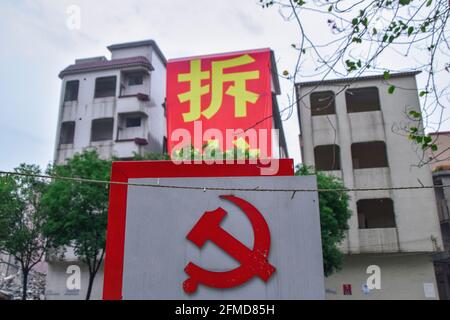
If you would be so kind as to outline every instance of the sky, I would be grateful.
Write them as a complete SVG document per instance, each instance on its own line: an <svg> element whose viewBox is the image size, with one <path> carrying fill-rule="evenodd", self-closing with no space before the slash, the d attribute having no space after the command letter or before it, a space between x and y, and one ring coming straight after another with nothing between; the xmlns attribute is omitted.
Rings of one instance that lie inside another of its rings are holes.
<svg viewBox="0 0 450 320"><path fill-rule="evenodd" d="M76 59L102 55L110 57L107 45L147 39L154 39L168 59L187 56L269 47L275 52L278 70L292 69L297 55L291 46L299 35L296 25L283 19L276 8L262 9L258 4L259 0L235 0L219 1L197 0L188 1L172 0L95 0L1 0L0 5L1 18L0 23L0 71L0 170L9 170L23 163L34 163L44 167L53 160L61 82L57 74ZM298 120L295 109L292 114L284 112L282 117L290 155L297 164L300 160ZM309 27L320 37L330 32L325 17L308 15L302 18ZM282 110L288 105L287 95L291 94L292 83L281 79L282 92L278 100ZM80 10L79 28L69 27L74 7Z"/></svg>

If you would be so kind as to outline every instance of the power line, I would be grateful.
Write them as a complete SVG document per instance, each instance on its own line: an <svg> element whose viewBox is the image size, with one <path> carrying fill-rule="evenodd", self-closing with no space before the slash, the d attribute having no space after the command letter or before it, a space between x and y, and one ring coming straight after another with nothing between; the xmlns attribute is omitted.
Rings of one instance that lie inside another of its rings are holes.
<svg viewBox="0 0 450 320"><path fill-rule="evenodd" d="M409 190L431 189L438 188L449 188L450 185L426 186L427 185L413 186L387 187L361 188L348 188L326 189L285 189L263 188L256 187L254 188L236 188L214 187L189 186L173 185L152 184L142 183L134 183L118 181L112 181L74 177L49 175L24 173L5 171L0 171L0 175L9 175L38 178L52 180L64 180L73 182L112 185L121 185L143 187L173 189L198 190L205 191L209 190L212 191L231 191L254 192L335 192L347 192L351 191L355 192L384 191Z"/></svg>

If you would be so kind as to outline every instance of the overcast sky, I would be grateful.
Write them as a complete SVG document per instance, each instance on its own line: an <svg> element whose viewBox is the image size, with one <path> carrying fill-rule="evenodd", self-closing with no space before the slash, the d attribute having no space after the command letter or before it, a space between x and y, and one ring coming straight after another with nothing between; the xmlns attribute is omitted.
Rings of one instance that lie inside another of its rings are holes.
<svg viewBox="0 0 450 320"><path fill-rule="evenodd" d="M1 70L0 85L0 170L10 170L21 162L34 163L45 166L52 161L56 134L56 125L61 84L58 73L77 58L104 55L110 57L106 46L117 43L154 38L167 58L267 47L272 48L276 55L278 70L292 69L297 55L290 45L295 42L298 31L294 23L284 21L276 9L262 9L256 0L231 0L223 1L195 0L191 1L159 0L146 1L142 0L70 0L1 0L0 5L1 18L0 23L0 66ZM296 112L284 124L290 154L297 164L300 160L298 137L298 122ZM67 10L73 4L81 9L81 22L80 29L67 28L68 15ZM320 36L329 32L325 17L306 17L307 23ZM287 104L286 96L291 90L289 83L282 81L282 96L278 97L281 108ZM281 118L286 118L287 112Z"/></svg>

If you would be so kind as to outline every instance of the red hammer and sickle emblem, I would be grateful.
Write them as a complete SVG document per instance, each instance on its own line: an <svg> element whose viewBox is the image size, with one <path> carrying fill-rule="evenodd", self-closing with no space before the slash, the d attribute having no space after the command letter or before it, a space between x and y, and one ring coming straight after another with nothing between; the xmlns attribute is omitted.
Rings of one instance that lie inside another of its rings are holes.
<svg viewBox="0 0 450 320"><path fill-rule="evenodd" d="M269 228L262 214L250 203L240 198L230 195L224 195L219 197L233 203L243 211L251 223L254 234L254 244L253 251L220 227L220 223L227 214L226 210L219 208L213 211L205 212L193 228L187 235L187 239L200 248L209 240L219 247L232 257L242 264L235 269L223 272L214 272L206 270L191 262L185 267L185 271L189 278L183 282L183 287L184 291L189 294L194 293L197 289L199 284L215 288L231 288L241 285L256 276L267 282L276 269L268 261L270 246L270 233Z"/></svg>

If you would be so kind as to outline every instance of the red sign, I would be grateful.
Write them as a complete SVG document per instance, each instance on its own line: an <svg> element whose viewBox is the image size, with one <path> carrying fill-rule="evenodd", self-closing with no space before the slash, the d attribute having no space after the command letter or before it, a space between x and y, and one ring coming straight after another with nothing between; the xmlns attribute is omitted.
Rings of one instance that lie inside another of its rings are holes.
<svg viewBox="0 0 450 320"><path fill-rule="evenodd" d="M119 183L110 185L110 190L107 235L104 278L103 299L108 300L122 300L122 294L125 239L125 229L127 213L127 197L128 187L126 184L130 179L149 178L204 177L253 176L260 176L262 167L271 165L261 163L251 164L235 164L231 165L211 164L204 163L199 165L194 163L178 165L170 161L134 161L130 162L113 162L111 180ZM290 176L294 175L292 159L279 159L279 168L276 174L278 176Z"/></svg>
<svg viewBox="0 0 450 320"><path fill-rule="evenodd" d="M211 145L223 152L230 151L234 148L245 149L252 155L263 158L271 157L272 101L271 82L270 49L255 50L214 55L169 60L167 64L167 100L168 150L170 154L187 146L193 146L199 152L203 152L206 145Z"/></svg>
<svg viewBox="0 0 450 320"><path fill-rule="evenodd" d="M346 295L352 295L352 285L350 284L343 284L343 294Z"/></svg>
<svg viewBox="0 0 450 320"><path fill-rule="evenodd" d="M260 277L263 281L267 282L276 269L268 263L268 258L270 247L270 233L269 228L262 214L250 203L240 198L230 195L220 197L231 202L242 210L250 221L254 232L254 245L252 251L230 234L220 227L220 224L227 214L225 210L221 208L205 213L189 233L186 238L201 248L208 240L214 243L236 260L242 264L239 267L230 271L220 272L214 272L206 270L191 262L186 266L185 271L190 277L184 282L183 287L186 293L194 293L197 289L199 283L210 287L219 288L230 288L239 286L256 276Z"/></svg>

